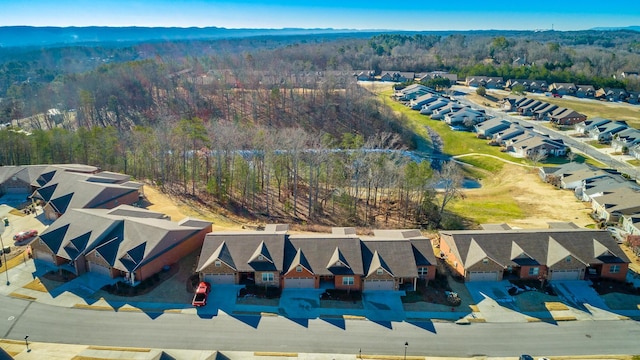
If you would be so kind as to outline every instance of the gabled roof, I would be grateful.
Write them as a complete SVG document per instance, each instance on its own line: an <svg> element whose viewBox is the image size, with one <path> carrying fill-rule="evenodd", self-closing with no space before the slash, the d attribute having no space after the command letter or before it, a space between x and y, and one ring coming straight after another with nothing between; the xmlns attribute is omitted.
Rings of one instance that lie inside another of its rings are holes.
<svg viewBox="0 0 640 360"><path fill-rule="evenodd" d="M375 274L379 268L383 270L387 273L392 276L394 275L392 271L391 271L389 267L376 250L373 254L371 260L369 264L369 268L368 272L366 276L370 276Z"/></svg>
<svg viewBox="0 0 640 360"><path fill-rule="evenodd" d="M101 209L71 209L64 214L40 235L44 243L58 256L71 260L95 250L113 267L125 271L132 271L132 266L139 267L154 259L197 233L211 226L210 222L200 221L198 226L181 225L165 218L158 218L154 215L147 217L141 215L137 210L137 216L130 217L119 215L130 207L125 207L113 210Z"/></svg>
<svg viewBox="0 0 640 360"><path fill-rule="evenodd" d="M224 263L232 269L237 271L237 267L235 265L233 258L227 245L226 241L222 241L212 254L206 261L199 264L196 271L200 272L205 268L216 261L220 261Z"/></svg>
<svg viewBox="0 0 640 360"><path fill-rule="evenodd" d="M314 273L313 270L310 265L301 249L298 249L291 263L287 272L293 271L294 270L299 266L300 266L305 269L311 273Z"/></svg>
<svg viewBox="0 0 640 360"><path fill-rule="evenodd" d="M265 261L269 262L273 264L274 263L273 259L272 259L268 249L264 242L265 241L261 241L257 248L256 248L254 252L247 262L250 263L257 262L261 262Z"/></svg>
<svg viewBox="0 0 640 360"><path fill-rule="evenodd" d="M316 234L312 235L302 234L291 234L288 239L288 244L285 249L286 257L285 263L289 265L298 249L302 249L315 275L339 275L364 274L364 270L360 239L356 237L327 234ZM338 250L340 261L349 266L329 266L336 263L331 260L335 259L336 247Z"/></svg>
<svg viewBox="0 0 640 360"><path fill-rule="evenodd" d="M521 260L542 265L551 266L565 260L569 255L583 264L595 264L609 262L630 262L624 253L612 251L616 258L603 258L594 245L594 239L608 249L616 249L618 245L607 231L579 228L581 229L529 229L440 231L441 239L447 242L456 257L466 269L486 257L505 267L522 265ZM524 256L515 256L519 253Z"/></svg>
<svg viewBox="0 0 640 360"><path fill-rule="evenodd" d="M399 238L386 240L377 236L373 238L367 238L362 240L362 255L365 268L364 275L369 276L375 274L378 269L381 269L390 275L397 278L417 277L417 266L414 251L418 248L413 246L411 241L407 241ZM433 265L431 264L423 264L422 266ZM414 240L423 242L424 244L425 240ZM420 259L422 263L426 259Z"/></svg>
<svg viewBox="0 0 640 360"><path fill-rule="evenodd" d="M235 270L239 272L270 271L282 271L284 267L284 251L286 234L280 232L250 231L245 231L241 232L216 232L207 234L205 238L197 268L200 271L213 262L223 250L217 251L224 242L229 259L224 260L225 263L232 263ZM271 262L265 260L261 261L251 261L251 259L256 258L264 251L263 246L268 254ZM293 252L295 255L295 248Z"/></svg>
<svg viewBox="0 0 640 360"><path fill-rule="evenodd" d="M340 250L339 247L336 247L326 267L328 269L334 267L343 267L350 268L350 267L346 259Z"/></svg>

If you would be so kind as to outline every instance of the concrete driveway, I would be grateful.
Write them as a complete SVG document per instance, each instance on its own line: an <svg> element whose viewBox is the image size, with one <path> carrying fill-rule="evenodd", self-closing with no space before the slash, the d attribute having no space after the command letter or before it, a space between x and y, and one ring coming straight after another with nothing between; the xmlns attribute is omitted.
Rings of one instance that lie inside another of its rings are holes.
<svg viewBox="0 0 640 360"><path fill-rule="evenodd" d="M324 290L325 289L288 289L284 288L281 294L279 305L279 313L284 316L295 319L314 319L320 317L320 297Z"/></svg>
<svg viewBox="0 0 640 360"><path fill-rule="evenodd" d="M580 309L585 309L585 305L587 305L604 310L610 310L598 293L590 286L592 282L583 280L578 280L574 281L552 281L551 284L558 295L563 301L573 307Z"/></svg>
<svg viewBox="0 0 640 360"><path fill-rule="evenodd" d="M407 294L403 291L364 291L362 295L362 299L364 310L364 316L368 319L374 321L402 321L406 319L406 315L400 298Z"/></svg>

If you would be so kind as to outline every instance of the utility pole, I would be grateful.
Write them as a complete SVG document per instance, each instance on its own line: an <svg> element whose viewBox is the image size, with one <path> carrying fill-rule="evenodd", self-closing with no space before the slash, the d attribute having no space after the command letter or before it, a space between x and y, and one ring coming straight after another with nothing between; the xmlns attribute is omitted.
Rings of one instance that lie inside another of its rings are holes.
<svg viewBox="0 0 640 360"><path fill-rule="evenodd" d="M8 273L8 266L5 249L2 238L2 234L5 230L5 226L4 222L0 222L0 245L2 248L2 254L4 258L4 262L6 278L6 285L9 286L10 284Z"/></svg>

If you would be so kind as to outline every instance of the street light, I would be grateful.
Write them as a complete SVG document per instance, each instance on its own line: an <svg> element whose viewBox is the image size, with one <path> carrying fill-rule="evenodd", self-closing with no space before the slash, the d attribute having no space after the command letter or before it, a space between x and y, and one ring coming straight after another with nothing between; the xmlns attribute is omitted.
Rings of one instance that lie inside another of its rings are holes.
<svg viewBox="0 0 640 360"><path fill-rule="evenodd" d="M2 233L4 232L5 228L4 222L0 222L0 245L2 248L2 253L4 257L4 261L6 278L6 285L9 286L10 284L8 273L8 266L5 249L2 238Z"/></svg>
<svg viewBox="0 0 640 360"><path fill-rule="evenodd" d="M405 342L404 347L404 360L406 360L407 349L409 344L407 343L409 342Z"/></svg>
<svg viewBox="0 0 640 360"><path fill-rule="evenodd" d="M29 336L27 334L24 339L25 339L26 351L28 352L32 351L29 348L28 340Z"/></svg>

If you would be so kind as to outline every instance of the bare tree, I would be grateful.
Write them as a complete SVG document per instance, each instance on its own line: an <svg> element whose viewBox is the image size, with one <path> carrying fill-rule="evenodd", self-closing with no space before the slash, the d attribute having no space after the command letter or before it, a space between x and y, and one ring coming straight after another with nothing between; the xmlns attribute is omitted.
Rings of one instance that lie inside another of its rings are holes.
<svg viewBox="0 0 640 360"><path fill-rule="evenodd" d="M529 159L533 162L534 166L536 166L537 167L539 163L543 161L547 158L547 154L544 150L540 149L533 152L528 155Z"/></svg>
<svg viewBox="0 0 640 360"><path fill-rule="evenodd" d="M447 205L453 200L457 198L462 194L460 189L464 178L461 168L453 160L442 164L441 169L434 174L434 186L439 195L440 202L439 207L440 216L442 215Z"/></svg>

